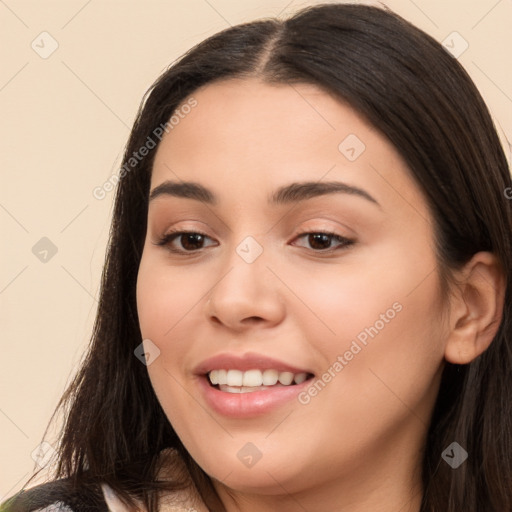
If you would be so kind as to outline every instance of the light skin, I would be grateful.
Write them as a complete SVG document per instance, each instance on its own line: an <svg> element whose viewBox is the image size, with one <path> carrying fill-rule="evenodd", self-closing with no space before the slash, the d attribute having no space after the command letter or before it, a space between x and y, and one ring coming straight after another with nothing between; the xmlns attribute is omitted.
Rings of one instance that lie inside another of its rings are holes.
<svg viewBox="0 0 512 512"><path fill-rule="evenodd" d="M444 304L434 246L433 221L424 197L400 156L387 140L349 107L314 85L275 86L252 79L217 82L193 92L198 105L165 136L157 149L151 179L151 191L166 181L198 183L213 192L216 203L162 194L150 200L147 234L137 282L137 301L142 336L158 346L161 355L148 367L149 377L165 413L190 454L211 477L227 511L272 511L419 512L422 490L420 475L421 455L445 360L465 364L487 349L497 329L503 298L503 280L494 256L480 252L456 275L460 282ZM205 359L220 353L258 352L312 371L319 379L365 328L372 326L397 302L401 308L306 406L294 399L268 413L252 418L228 418L212 410L201 394L193 368ZM362 194L339 192L319 195L291 203L271 204L267 198L282 186L305 181L315 183L342 182L365 192L372 200ZM249 264L235 250L248 235L256 239L264 252ZM367 147L353 162L338 148L341 142L352 133ZM192 249L186 237L176 237L166 247L155 244L172 229L205 234ZM253 467L245 467L236 453L250 441L263 455ZM328 231L354 242L345 246L334 236L323 240L331 252L306 234Z"/></svg>

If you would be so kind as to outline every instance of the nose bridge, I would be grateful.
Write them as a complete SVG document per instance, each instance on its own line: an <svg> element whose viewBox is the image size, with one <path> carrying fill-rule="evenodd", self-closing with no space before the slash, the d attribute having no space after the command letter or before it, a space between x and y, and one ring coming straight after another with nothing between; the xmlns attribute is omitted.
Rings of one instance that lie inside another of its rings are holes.
<svg viewBox="0 0 512 512"><path fill-rule="evenodd" d="M228 272L216 288L229 288L229 293L241 296L256 297L262 293L268 284L268 278L265 274L270 273L266 267L269 255L263 245L262 236L258 237L261 241L257 240L255 236L247 235L236 245L234 245L232 250L225 260L226 271Z"/></svg>
<svg viewBox="0 0 512 512"><path fill-rule="evenodd" d="M279 289L279 283L267 267L270 254L260 241L255 236L247 235L236 245L224 261L222 276L209 295L209 315L213 315L224 324L235 327L248 318L257 318L273 323L277 322L282 316L284 311Z"/></svg>
<svg viewBox="0 0 512 512"><path fill-rule="evenodd" d="M240 243L235 247L235 252L240 259L244 261L247 265L251 265L259 259L261 264L261 257L264 252L263 241L260 242L250 235L244 237Z"/></svg>

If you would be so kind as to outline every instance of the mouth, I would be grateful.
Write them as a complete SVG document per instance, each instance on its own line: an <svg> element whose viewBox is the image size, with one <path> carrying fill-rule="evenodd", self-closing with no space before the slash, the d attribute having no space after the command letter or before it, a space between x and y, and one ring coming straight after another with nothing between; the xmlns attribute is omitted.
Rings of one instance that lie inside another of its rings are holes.
<svg viewBox="0 0 512 512"><path fill-rule="evenodd" d="M220 391L228 393L249 393L268 390L274 390L281 387L290 387L302 384L309 380L313 379L314 375L308 372L302 372L280 371L276 369L251 369L244 371L236 369L215 369L208 372L205 376L210 386Z"/></svg>
<svg viewBox="0 0 512 512"><path fill-rule="evenodd" d="M193 369L193 373L198 377L198 387L207 407L213 411L223 416L238 420L259 417L277 410L282 407L288 407L300 403L296 401L297 396L309 386L314 376L310 368L305 367L303 362L296 366L291 364L285 359L279 360L260 353L252 352L246 352L242 354L228 353L220 353L201 362Z"/></svg>

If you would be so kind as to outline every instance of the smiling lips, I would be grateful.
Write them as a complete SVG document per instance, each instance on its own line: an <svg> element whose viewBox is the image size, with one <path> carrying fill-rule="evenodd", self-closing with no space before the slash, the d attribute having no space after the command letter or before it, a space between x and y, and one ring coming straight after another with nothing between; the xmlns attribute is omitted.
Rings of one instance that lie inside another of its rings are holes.
<svg viewBox="0 0 512 512"><path fill-rule="evenodd" d="M284 362L256 353L233 354L226 353L219 354L204 361L195 368L194 373L202 378L205 385L203 389L214 405L218 406L220 402L234 406L239 401L233 402L237 395L241 400L245 395L244 404L255 412L258 408L264 409L263 402L268 406L272 402L279 402L283 398L304 385L307 385L307 381L315 375L307 369L296 367ZM248 402L249 396L251 396L252 408Z"/></svg>
<svg viewBox="0 0 512 512"><path fill-rule="evenodd" d="M275 369L265 369L267 370L254 369L243 371L235 369L220 369L211 371L207 374L212 385L218 385L218 389L225 392L236 393L242 393L260 391L273 387L282 386L288 386L294 384L300 384L308 378L309 374L306 372L295 373L287 371L280 372Z"/></svg>

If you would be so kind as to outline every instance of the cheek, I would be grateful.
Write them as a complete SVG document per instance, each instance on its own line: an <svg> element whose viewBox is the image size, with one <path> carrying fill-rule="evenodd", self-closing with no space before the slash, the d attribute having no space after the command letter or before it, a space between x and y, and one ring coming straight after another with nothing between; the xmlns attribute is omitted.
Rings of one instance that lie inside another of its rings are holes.
<svg viewBox="0 0 512 512"><path fill-rule="evenodd" d="M303 315L294 315L294 321L299 321L316 342L329 352L329 346L337 352L357 336L362 341L371 336L368 331L390 332L390 325L400 326L396 337L397 341L406 337L406 332L398 335L405 328L408 336L414 332L420 339L424 328L430 329L439 324L440 306L440 292L435 259L429 256L420 258L407 250L399 251L394 247L382 247L358 258L357 262L343 261L338 265L327 265L312 274L311 270L291 268L287 273L283 266L283 280L294 283L294 292L308 307L309 313L303 309ZM293 297L290 297L290 304L294 303ZM424 247L424 255L429 250Z"/></svg>
<svg viewBox="0 0 512 512"><path fill-rule="evenodd" d="M444 342L447 335L442 324L442 309L440 285L435 259L428 247L412 251L383 250L379 252L379 258L369 259L367 264L326 269L324 274L317 274L314 279L295 279L298 295L307 298L307 303L314 315L295 315L309 341L315 344L315 350L326 371L344 377L332 379L326 373L324 379L337 382L331 389L346 396L368 396L367 406L376 407L383 393L396 400L392 393L410 398L412 402L419 402L424 394L429 391L443 360Z"/></svg>
<svg viewBox="0 0 512 512"><path fill-rule="evenodd" d="M201 323L203 302L202 300L212 286L211 281L201 268L188 272L186 267L170 267L151 254L146 254L142 257L137 280L137 308L142 338L151 340L160 351L153 364L148 365L148 372L154 389L168 416L173 416L173 410L183 410L190 398L185 390L187 386L186 381L190 376L191 364L191 349L197 350L193 341L197 336L198 327ZM195 353L195 363L200 356Z"/></svg>
<svg viewBox="0 0 512 512"><path fill-rule="evenodd" d="M139 269L137 284L137 308L142 337L154 340L157 345L160 340L173 338L173 332L176 328L193 310L199 303L202 296L208 291L204 281L196 270L193 275L188 274L185 269L170 269L150 257L143 256Z"/></svg>
<svg viewBox="0 0 512 512"><path fill-rule="evenodd" d="M394 267L381 268L361 274L354 272L314 287L308 298L316 305L319 316L336 334L329 333L311 314L309 322L302 320L308 339L314 346L323 370L315 382L301 397L301 407L294 418L298 423L309 425L309 431L324 432L322 438L334 438L343 430L343 443L331 443L328 449L315 444L317 454L324 450L326 458L337 452L346 455L348 445L353 447L354 453L365 443L377 450L382 444L382 436L393 436L397 432L405 432L404 425L413 425L414 429L421 429L428 424L432 406L437 394L439 370L443 360L443 331L440 323L441 311L437 274L397 261Z"/></svg>
<svg viewBox="0 0 512 512"><path fill-rule="evenodd" d="M182 412L190 407L190 395L185 391L186 387L180 372L181 364L187 352L188 340L191 333L187 320L202 294L198 287L185 278L185 272L166 271L166 266L156 262L149 255L143 255L139 269L137 281L137 308L142 338L151 340L160 350L159 356L146 368L154 390L170 422L179 429Z"/></svg>

